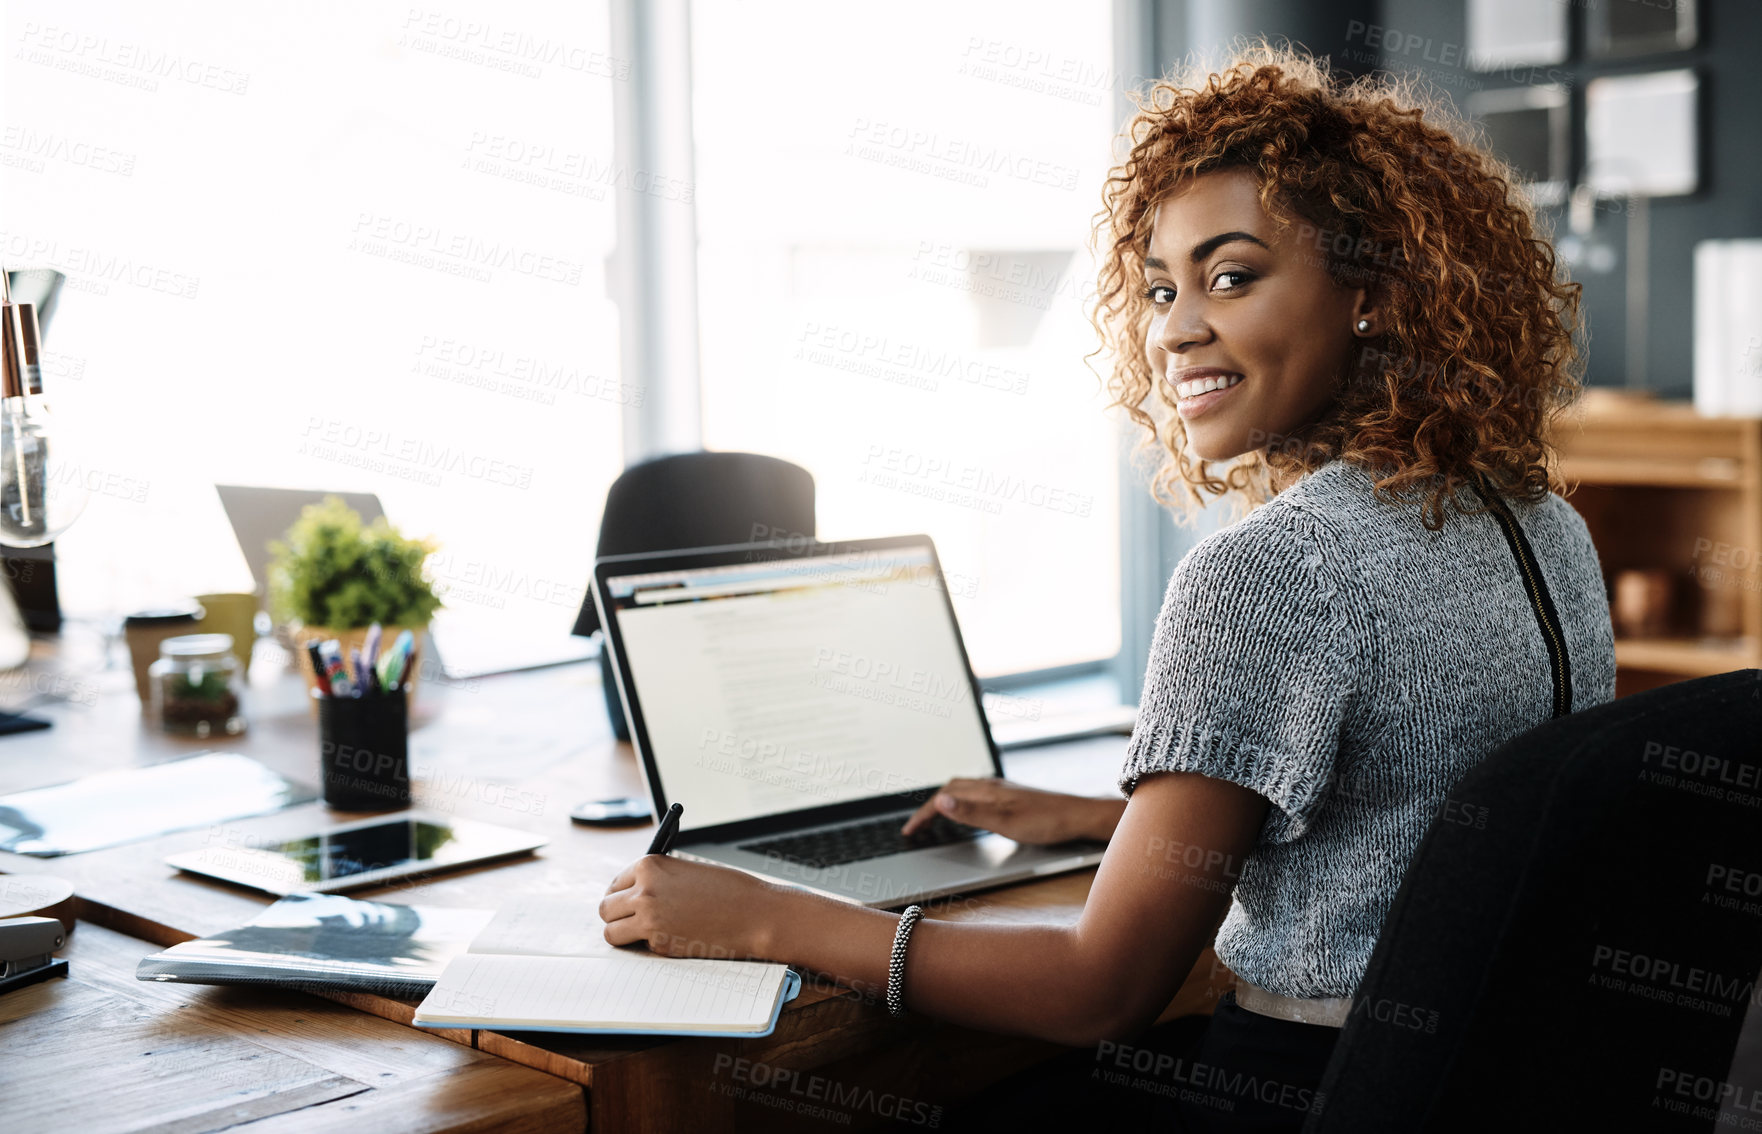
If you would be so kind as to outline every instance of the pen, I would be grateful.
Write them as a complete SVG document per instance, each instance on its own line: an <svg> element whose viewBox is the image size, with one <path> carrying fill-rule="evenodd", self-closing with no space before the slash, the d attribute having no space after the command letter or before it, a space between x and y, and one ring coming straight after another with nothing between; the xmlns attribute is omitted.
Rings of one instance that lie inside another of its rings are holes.
<svg viewBox="0 0 1762 1134"><path fill-rule="evenodd" d="M390 667L396 651L395 644L386 646L381 652L374 666L375 671L381 688L389 692L395 688L390 676Z"/></svg>
<svg viewBox="0 0 1762 1134"><path fill-rule="evenodd" d="M325 666L318 642L314 641L307 641L307 650L316 678L316 685L322 695L328 697L332 695L331 687L325 672Z"/></svg>
<svg viewBox="0 0 1762 1134"><path fill-rule="evenodd" d="M363 658L366 668L363 675L370 676L379 654L383 633L381 625L376 621L370 625L363 646Z"/></svg>
<svg viewBox="0 0 1762 1134"><path fill-rule="evenodd" d="M383 688L388 692L397 690L401 685L406 672L406 664L414 646L414 639L410 630L401 631L390 647L386 649L380 661L380 668Z"/></svg>
<svg viewBox="0 0 1762 1134"><path fill-rule="evenodd" d="M681 803L674 802L662 820L647 852L649 854L668 854L678 830L683 808Z"/></svg>
<svg viewBox="0 0 1762 1134"><path fill-rule="evenodd" d="M408 644L400 639L387 655L386 664L385 684L388 689L396 689L402 685L405 665L408 657Z"/></svg>
<svg viewBox="0 0 1762 1134"><path fill-rule="evenodd" d="M333 639L325 642L320 646L326 665L326 673L333 696L342 697L349 697L353 695L347 668L342 658L339 644Z"/></svg>
<svg viewBox="0 0 1762 1134"><path fill-rule="evenodd" d="M354 674L354 683L355 687L354 696L358 698L369 694L371 689L363 651L357 647L352 647L350 651L351 666Z"/></svg>

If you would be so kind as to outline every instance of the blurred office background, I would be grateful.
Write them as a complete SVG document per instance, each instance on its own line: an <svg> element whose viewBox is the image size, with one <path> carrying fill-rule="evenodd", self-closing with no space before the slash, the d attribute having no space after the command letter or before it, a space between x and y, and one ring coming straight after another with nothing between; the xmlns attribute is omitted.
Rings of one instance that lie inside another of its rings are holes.
<svg viewBox="0 0 1762 1134"><path fill-rule="evenodd" d="M1085 305L1094 277L1087 237L1128 91L1179 58L1243 34L1289 35L1346 71L1417 72L1471 113L1525 166L1560 233L1574 186L1600 182L1574 271L1587 287L1591 383L1688 397L1693 367L1693 246L1704 239L1762 236L1762 154L1751 144L1762 81L1748 50L1762 35L1762 7L1747 0L1676 0L1666 28L1646 0L1480 6L1470 0L992 0L864 6L789 0L450 0L434 7L382 0L298 4L15 0L5 7L4 133L0 133L0 262L69 276L46 342L46 378L94 500L57 547L63 600L70 613L106 617L171 597L250 585L212 486L218 482L377 492L398 525L444 545L434 567L454 603L534 625L569 626L582 595L605 489L626 463L699 447L766 452L804 464L818 480L820 536L835 539L927 530L938 541L974 666L999 689L1058 675L1135 696L1163 583L1198 531L1176 529L1147 497L1122 424L1103 410ZM1672 72L1694 111L1686 188L1676 136L1665 191L1645 192L1648 254L1635 281L1623 177L1588 157L1587 92L1596 80ZM1629 337L1636 282L1644 288L1640 339Z"/></svg>

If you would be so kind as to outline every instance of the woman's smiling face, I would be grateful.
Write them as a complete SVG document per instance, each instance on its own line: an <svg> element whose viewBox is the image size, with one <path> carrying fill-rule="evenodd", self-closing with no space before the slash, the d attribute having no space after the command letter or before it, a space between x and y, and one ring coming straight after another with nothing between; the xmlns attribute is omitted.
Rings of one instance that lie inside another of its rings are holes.
<svg viewBox="0 0 1762 1134"><path fill-rule="evenodd" d="M1278 231L1260 203L1256 178L1244 168L1202 173L1187 188L1158 205L1143 273L1153 309L1146 344L1151 371L1175 394L1192 453L1203 460L1221 460L1273 445L1321 414L1333 398L1357 338L1375 337L1380 320L1364 289L1347 289L1332 281L1310 227L1295 222ZM1355 328L1361 318L1371 321L1365 332Z"/></svg>

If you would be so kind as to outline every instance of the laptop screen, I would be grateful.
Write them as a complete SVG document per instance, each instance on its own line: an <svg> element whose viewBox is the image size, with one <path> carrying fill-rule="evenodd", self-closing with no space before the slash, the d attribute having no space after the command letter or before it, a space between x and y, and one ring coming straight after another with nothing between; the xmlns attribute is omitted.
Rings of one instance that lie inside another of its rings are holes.
<svg viewBox="0 0 1762 1134"><path fill-rule="evenodd" d="M614 611L629 683L636 691L650 754L668 799L685 803L684 828L696 829L939 785L950 777L994 775L993 759L965 659L932 550L920 544L827 555L606 576L603 594Z"/></svg>

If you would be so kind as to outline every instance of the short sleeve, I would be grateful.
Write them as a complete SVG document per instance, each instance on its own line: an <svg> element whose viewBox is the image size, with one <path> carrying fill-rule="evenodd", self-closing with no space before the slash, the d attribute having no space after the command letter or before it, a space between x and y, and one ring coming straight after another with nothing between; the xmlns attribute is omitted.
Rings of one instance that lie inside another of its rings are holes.
<svg viewBox="0 0 1762 1134"><path fill-rule="evenodd" d="M1333 779L1347 711L1355 683L1354 650L1346 612L1347 598L1323 561L1320 537L1311 518L1289 509L1274 517L1264 510L1204 539L1183 558L1170 579L1153 638L1137 723L1118 785L1128 797L1140 776L1159 771L1190 771L1240 784L1266 797L1274 806L1260 837L1269 843L1293 840L1307 830Z"/></svg>

